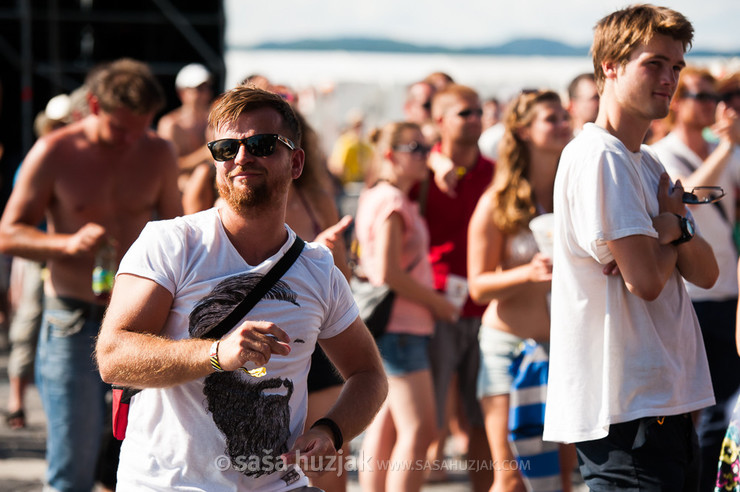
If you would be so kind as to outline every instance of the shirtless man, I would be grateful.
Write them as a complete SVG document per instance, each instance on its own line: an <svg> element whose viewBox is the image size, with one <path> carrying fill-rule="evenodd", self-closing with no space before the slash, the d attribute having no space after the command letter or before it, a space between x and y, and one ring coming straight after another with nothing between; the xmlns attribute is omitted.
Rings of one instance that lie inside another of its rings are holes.
<svg viewBox="0 0 740 492"><path fill-rule="evenodd" d="M157 132L161 137L171 141L174 145L177 153L181 176L179 182L181 191L193 169L202 162L209 162L210 157L205 147L207 122L211 100L213 96L212 79L211 73L202 64L192 63L184 67L179 71L175 81L176 91L181 102L181 106L162 116L158 123Z"/></svg>
<svg viewBox="0 0 740 492"><path fill-rule="evenodd" d="M26 157L0 223L0 252L46 262L49 272L44 286L46 301L38 352L37 375L42 402L47 414L47 484L55 490L92 490L105 409L104 398L107 388L101 380L91 356L105 306L92 292L91 281L95 253L106 241L115 244L119 259L138 236L146 223L154 218L170 218L182 214L180 195L176 185L177 167L173 147L150 130L155 113L161 108L164 100L161 89L145 64L124 58L93 71L88 77L90 115L38 140ZM36 227L46 217L47 232Z"/></svg>

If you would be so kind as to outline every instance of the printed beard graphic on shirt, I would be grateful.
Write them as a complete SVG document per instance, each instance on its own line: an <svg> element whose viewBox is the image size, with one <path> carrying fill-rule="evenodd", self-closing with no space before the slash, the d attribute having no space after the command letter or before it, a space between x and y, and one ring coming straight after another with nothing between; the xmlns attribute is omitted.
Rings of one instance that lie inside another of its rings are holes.
<svg viewBox="0 0 740 492"><path fill-rule="evenodd" d="M207 408L212 414L215 423L225 437L227 446L226 453L230 458L234 468L251 477L257 477L279 471L279 456L289 450L288 441L290 437L290 398L293 392L293 382L287 379L275 378L253 378L238 371L212 374L206 377L203 390L207 401ZM190 314L189 327L190 336L194 338L203 336L248 295L263 276L262 274L241 274L229 278L221 282L205 297L198 303ZM288 302L298 307L297 295L284 281L277 281L263 298Z"/></svg>
<svg viewBox="0 0 740 492"><path fill-rule="evenodd" d="M290 380L277 378L265 379L255 379L256 383L247 382L236 371L210 374L205 381L204 393L207 398L208 410L212 413L214 421L226 438L227 448L226 453L231 459L234 469L242 471L247 476L257 477L278 471L279 462L278 457L289 450L288 443L290 435L290 414L289 401L293 391L293 384Z"/></svg>

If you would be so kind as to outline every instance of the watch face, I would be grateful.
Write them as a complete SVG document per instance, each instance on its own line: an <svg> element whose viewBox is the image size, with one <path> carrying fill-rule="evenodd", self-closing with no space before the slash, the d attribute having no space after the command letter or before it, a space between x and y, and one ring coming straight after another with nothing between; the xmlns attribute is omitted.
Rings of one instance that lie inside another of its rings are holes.
<svg viewBox="0 0 740 492"><path fill-rule="evenodd" d="M693 222L691 220L685 219L686 228L686 232L688 233L691 238L695 235L695 230Z"/></svg>

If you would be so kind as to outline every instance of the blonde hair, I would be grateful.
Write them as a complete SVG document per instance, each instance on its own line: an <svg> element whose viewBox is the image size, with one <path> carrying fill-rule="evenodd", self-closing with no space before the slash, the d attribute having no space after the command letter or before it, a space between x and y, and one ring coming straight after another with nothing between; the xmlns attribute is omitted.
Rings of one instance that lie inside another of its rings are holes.
<svg viewBox="0 0 740 492"><path fill-rule="evenodd" d="M526 142L520 137L519 132L531 124L536 114L537 104L552 102L561 103L558 93L548 90L541 90L522 93L509 104L504 117L505 129L499 147L499 158L497 162L495 177L492 185L494 197L493 222L504 234L512 234L524 227L537 213L530 181L528 177L531 159Z"/></svg>
<svg viewBox="0 0 740 492"><path fill-rule="evenodd" d="M665 35L683 43L684 53L693 41L693 27L686 17L674 10L664 7L658 7L648 4L638 4L616 11L600 20L595 27L593 44L591 49L593 60L595 80L600 94L604 88L605 76L601 64L606 61L612 61L622 66L626 65L635 49L642 44L648 44L655 34Z"/></svg>
<svg viewBox="0 0 740 492"><path fill-rule="evenodd" d="M381 175L385 153L401 143L402 134L407 130L412 130L421 131L420 126L415 123L403 121L388 123L381 128L376 128L371 131L369 135L369 139L374 149L374 153L371 168L368 172L368 176L366 180L368 185L374 185Z"/></svg>

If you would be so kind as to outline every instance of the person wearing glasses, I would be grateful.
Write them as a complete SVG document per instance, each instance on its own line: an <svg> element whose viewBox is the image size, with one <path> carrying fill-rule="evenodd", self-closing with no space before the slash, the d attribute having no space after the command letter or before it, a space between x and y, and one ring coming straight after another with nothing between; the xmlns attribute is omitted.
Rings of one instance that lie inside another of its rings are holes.
<svg viewBox="0 0 740 492"><path fill-rule="evenodd" d="M554 188L554 245L551 307L550 360L543 440L575 444L582 476L590 490L698 490L699 451L691 413L715 403L701 331L683 279L708 290L716 282L719 270L710 244L694 229L680 180L673 184L653 150L642 143L653 119L666 117L693 34L692 25L680 12L647 4L618 9L596 23L591 51L600 99L597 120L589 124L565 147L558 165Z"/></svg>
<svg viewBox="0 0 740 492"><path fill-rule="evenodd" d="M479 334L481 357L477 391L485 418L486 430L493 459L495 463L513 463L515 458L509 439L510 394L516 373L512 368L526 340L530 339L544 347L549 340L549 298L552 263L549 250L540 252L528 222L536 216L552 213L552 189L560 153L572 137L569 114L563 107L559 96L553 91L535 91L521 94L512 101L504 116L505 131L502 138L500 156L494 181L478 202L469 226L468 259L468 274L471 297L478 303L487 304ZM542 422L533 421L531 428L522 433L527 439L527 448L517 450L516 456L522 460L537 458L534 465L527 470L512 467L494 472L494 490L520 492L527 490L570 490L570 480L575 464L574 450L570 448L570 459L561 479L557 444L540 442ZM525 487L525 477L537 480ZM530 399L526 402L531 405L536 402Z"/></svg>
<svg viewBox="0 0 740 492"><path fill-rule="evenodd" d="M425 466L403 466L423 462L428 447L436 433L433 389L428 351L429 338L433 333L435 319L452 321L458 313L458 308L433 286L431 266L427 257L429 242L427 228L415 202L408 197L411 187L426 176L426 160L429 150L419 126L409 122L393 122L372 134L379 179L375 185L363 191L359 198L355 230L359 246L359 267L373 285L387 284L396 295L386 331L376 339L389 381L388 399L364 436L362 445L363 455L372 459L369 468L360 472L360 483L364 491L419 491L424 482Z"/></svg>
<svg viewBox="0 0 740 492"><path fill-rule="evenodd" d="M94 68L87 77L88 103L91 114L39 139L25 158L0 223L0 250L4 253L45 262L49 273L44 284L44 310L36 364L36 379L47 420L47 485L56 490L91 490L94 484L96 461L105 419L105 396L110 387L101 381L91 354L106 305L92 290L93 263L96 251L106 243L115 243L118 260L152 217L171 218L183 214L177 187L177 164L172 146L150 130L154 117L164 104L164 96L156 79L144 63L126 58ZM36 228L46 218L46 232Z"/></svg>
<svg viewBox="0 0 740 492"><path fill-rule="evenodd" d="M702 490L711 490L715 483L717 458L729 419L729 402L740 386L740 361L733 347L736 308L738 299L738 284L736 270L738 256L733 235L736 217L735 210L736 190L740 183L740 154L737 150L737 144L740 140L740 121L734 111L718 107L719 98L714 77L706 69L687 67L681 73L667 120L671 129L670 133L652 146L673 181L680 180L686 191L703 186L720 186L727 196L714 204L701 204L689 206L697 226L703 236L711 245L719 267L719 279L709 290L686 281L686 286L701 326L711 374L716 404L702 411L697 426L699 441L702 451ZM720 140L716 143L704 139L704 131L710 128Z"/></svg>
<svg viewBox="0 0 740 492"><path fill-rule="evenodd" d="M291 104L301 126L302 142L301 147L305 154L303 170L299 178L291 182L286 209L286 223L302 238L308 241L320 242L330 248L336 265L348 279L351 273L347 261L343 232L351 223L351 216L339 219L324 155L320 148L318 134L295 107L297 99L289 87L266 84L265 89L278 94ZM312 357L311 368L308 374L308 405L306 421L306 430L334 404L340 393L344 382L343 378L329 360L318 344ZM193 213L219 205L215 181L217 172L211 162L196 168L183 195L185 213ZM342 492L346 489L347 473L326 473L320 476L311 476L311 484L321 489ZM349 442L345 442L342 450L346 457L350 452Z"/></svg>
<svg viewBox="0 0 740 492"><path fill-rule="evenodd" d="M456 285L467 285L467 258L468 224L478 200L493 179L494 163L481 154L477 143L482 131L482 108L478 93L470 87L458 84L452 84L435 94L432 105L432 115L440 134L440 140L433 148L427 163L430 171L425 183L412 191L412 196L422 203L430 234L430 257L434 274L434 287L441 292L454 292ZM483 462L491 459L481 409L476 397L476 385L479 357L478 334L485 306L477 305L465 294L460 318L452 322L438 320L435 326L435 333L430 342L430 353L434 382L438 429L441 437L448 420L448 394L455 392L463 412L458 412L458 419L468 438L467 458ZM488 490L492 482L492 473L488 470L470 468L468 472L473 490ZM439 455L439 449L430 449L430 455ZM445 445L441 441L437 447Z"/></svg>
<svg viewBox="0 0 740 492"><path fill-rule="evenodd" d="M740 71L730 73L719 80L717 89L719 94L721 103L727 108L732 109L736 114L740 114Z"/></svg>
<svg viewBox="0 0 740 492"><path fill-rule="evenodd" d="M297 235L284 223L290 183L301 175L304 160L300 124L288 102L276 94L252 87L237 87L220 96L209 117L214 140L208 143L217 171L217 183L224 205L167 221L150 222L123 258L95 350L103 380L141 389L131 400L126 433L121 450L117 482L124 490L309 490L307 474L347 472L337 450L363 430L377 412L387 393L387 382L374 340L360 318L345 276L336 268L329 249L315 243L307 243L296 260L244 319L218 340L208 336L209 329L250 292L255 283L290 249ZM306 381L312 355L317 341L347 381L335 405L304 432L307 392Z"/></svg>

